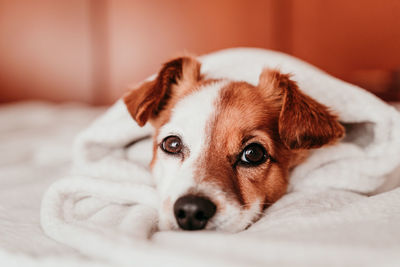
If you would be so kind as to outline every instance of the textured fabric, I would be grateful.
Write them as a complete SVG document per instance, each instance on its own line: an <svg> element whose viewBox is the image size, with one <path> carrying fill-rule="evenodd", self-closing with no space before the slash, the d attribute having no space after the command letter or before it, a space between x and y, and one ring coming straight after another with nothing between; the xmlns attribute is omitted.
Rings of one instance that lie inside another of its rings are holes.
<svg viewBox="0 0 400 267"><path fill-rule="evenodd" d="M70 172L73 138L81 131L96 117L104 112L104 108L96 108L75 104L65 104L57 105L40 102L20 102L0 106L0 245L0 266L81 266L89 261L77 251L51 239L44 234L40 226L40 206L43 195L50 185ZM93 264L87 266L103 266L99 262L91 260Z"/></svg>

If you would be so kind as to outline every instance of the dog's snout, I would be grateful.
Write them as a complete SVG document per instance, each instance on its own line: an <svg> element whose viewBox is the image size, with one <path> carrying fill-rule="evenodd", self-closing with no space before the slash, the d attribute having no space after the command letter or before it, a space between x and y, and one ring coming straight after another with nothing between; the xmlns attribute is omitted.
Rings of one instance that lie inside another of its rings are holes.
<svg viewBox="0 0 400 267"><path fill-rule="evenodd" d="M216 211L216 205L208 199L204 197L192 195L187 195L182 197L181 197L175 202L174 207L174 211L175 217L180 228L187 230L199 230L204 229L209 219L213 217Z"/></svg>

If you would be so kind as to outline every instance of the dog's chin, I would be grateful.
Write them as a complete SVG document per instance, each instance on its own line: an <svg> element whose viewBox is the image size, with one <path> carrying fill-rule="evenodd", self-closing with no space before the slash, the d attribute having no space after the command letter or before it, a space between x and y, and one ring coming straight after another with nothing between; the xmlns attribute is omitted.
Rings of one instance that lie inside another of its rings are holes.
<svg viewBox="0 0 400 267"><path fill-rule="evenodd" d="M235 233L243 231L247 229L255 222L260 218L262 214L260 211L260 206L258 202L251 204L250 208L246 209L241 208L235 205L227 205L224 211L226 212L220 214L220 216L217 216L210 221L210 225L213 228L209 230L214 230L222 232Z"/></svg>

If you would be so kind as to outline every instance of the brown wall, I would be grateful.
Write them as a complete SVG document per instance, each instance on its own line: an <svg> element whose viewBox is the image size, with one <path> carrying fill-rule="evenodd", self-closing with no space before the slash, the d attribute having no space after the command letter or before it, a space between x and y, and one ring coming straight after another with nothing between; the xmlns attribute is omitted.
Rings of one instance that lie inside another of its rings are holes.
<svg viewBox="0 0 400 267"><path fill-rule="evenodd" d="M7 101L34 98L59 101L70 100L91 101L92 95L91 90L91 54L89 21L88 17L89 1L75 0L63 1L41 0L34 1L18 0L0 0L0 101Z"/></svg>
<svg viewBox="0 0 400 267"><path fill-rule="evenodd" d="M374 1L370 0L362 1L348 1L344 0L334 1L306 0L308 1L292 1L293 7L291 53L312 63L338 77L361 85L375 91L384 90L386 79L390 79L390 70L400 71L400 1L394 0Z"/></svg>
<svg viewBox="0 0 400 267"><path fill-rule="evenodd" d="M234 1L230 0L208 1L146 1L145 5L143 1L121 1L115 0L108 2L108 13L109 25L108 30L110 34L110 86L112 90L112 98L118 97L129 83L142 80L157 70L162 62L182 51L187 51L199 54L206 53L223 48L238 46L253 46L274 48L274 39L272 35L272 1L259 0L253 1Z"/></svg>
<svg viewBox="0 0 400 267"><path fill-rule="evenodd" d="M157 70L161 62L185 50L199 55L222 48L238 46L254 46L281 50L302 58L339 77L361 85L389 99L400 98L396 70L400 69L400 24L398 18L400 14L400 1L394 0L371 1L322 0L207 0L203 1L185 0L147 0L75 0L63 1L41 0L0 0L0 102L36 98L58 101L72 100L98 104L109 103L119 97L129 84L138 82Z"/></svg>

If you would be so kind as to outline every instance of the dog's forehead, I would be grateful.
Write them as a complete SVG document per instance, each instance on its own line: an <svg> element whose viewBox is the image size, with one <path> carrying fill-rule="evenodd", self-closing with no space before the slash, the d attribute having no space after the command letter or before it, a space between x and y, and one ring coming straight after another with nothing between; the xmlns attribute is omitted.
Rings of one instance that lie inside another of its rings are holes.
<svg viewBox="0 0 400 267"><path fill-rule="evenodd" d="M159 135L159 139L169 135L177 135L183 138L187 144L198 143L204 143L209 136L211 129L217 129L217 131L212 131L223 138L235 134L239 137L245 135L248 131L259 130L262 126L271 125L270 121L265 121L270 117L268 114L273 108L265 100L263 94L253 86L244 82L234 82L226 80L219 80L213 82L204 84L178 100L171 110L169 120L160 128Z"/></svg>
<svg viewBox="0 0 400 267"><path fill-rule="evenodd" d="M197 143L200 141L205 141L205 130L210 120L215 114L216 107L220 94L221 89L228 83L225 81L217 81L212 83L201 86L198 90L196 90L180 99L171 110L171 114L169 120L160 128L159 135L160 137L164 137L168 135L177 135L182 137L186 143Z"/></svg>
<svg viewBox="0 0 400 267"><path fill-rule="evenodd" d="M244 82L235 82L229 84L222 89L220 93L220 101L218 105L217 115L215 117L213 130L211 133L216 145L225 146L228 150L231 145L233 150L237 147L237 143L241 142L247 138L256 137L272 137L269 135L274 135L277 127L277 121L279 110L274 102L260 89Z"/></svg>

